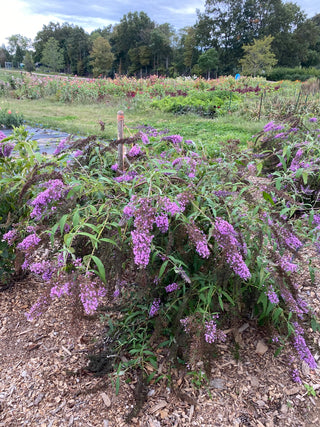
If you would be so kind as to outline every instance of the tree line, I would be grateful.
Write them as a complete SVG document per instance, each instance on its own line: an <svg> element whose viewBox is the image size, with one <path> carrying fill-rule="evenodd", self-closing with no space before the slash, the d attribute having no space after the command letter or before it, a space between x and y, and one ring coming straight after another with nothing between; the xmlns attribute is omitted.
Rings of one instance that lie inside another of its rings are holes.
<svg viewBox="0 0 320 427"><path fill-rule="evenodd" d="M245 71L253 74L265 72L264 68L275 65L289 67L320 67L320 13L309 19L297 4L280 0L247 0L229 1L206 0L204 12L197 12L197 20L195 25L176 30L169 23L159 24L151 20L145 12L130 12L124 15L119 23L94 30L89 34L83 28L67 23L60 24L51 22L40 30L33 41L19 34L15 34L8 38L8 45L0 47L0 65L4 66L5 61L13 61L16 65L23 63L27 71L33 71L36 66L42 65L55 72L62 72L86 76L112 76L118 74L141 76L159 74L173 77L179 75L209 75L230 74ZM260 69L256 63L256 55L260 56ZM249 66L254 61L254 71Z"/></svg>

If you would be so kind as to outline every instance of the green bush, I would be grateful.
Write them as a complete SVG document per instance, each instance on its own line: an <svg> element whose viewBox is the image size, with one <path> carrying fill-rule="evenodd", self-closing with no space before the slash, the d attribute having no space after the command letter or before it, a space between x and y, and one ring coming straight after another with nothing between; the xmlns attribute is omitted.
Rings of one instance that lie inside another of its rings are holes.
<svg viewBox="0 0 320 427"><path fill-rule="evenodd" d="M17 112L12 111L9 109L0 109L0 128L3 127L9 128L18 127L22 125L24 121L23 115Z"/></svg>
<svg viewBox="0 0 320 427"><path fill-rule="evenodd" d="M289 80L294 81L298 80L301 81L305 81L313 77L320 78L320 70L315 68L303 68L297 67L293 68L281 67L276 67L270 71L267 75L267 79L272 81Z"/></svg>
<svg viewBox="0 0 320 427"><path fill-rule="evenodd" d="M191 112L203 116L214 117L225 113L229 111L234 111L238 109L241 102L241 97L237 94L233 92L225 90L216 90L208 91L190 90L186 96L167 96L159 100L152 101L152 105L162 111L171 112L179 114L183 114Z"/></svg>

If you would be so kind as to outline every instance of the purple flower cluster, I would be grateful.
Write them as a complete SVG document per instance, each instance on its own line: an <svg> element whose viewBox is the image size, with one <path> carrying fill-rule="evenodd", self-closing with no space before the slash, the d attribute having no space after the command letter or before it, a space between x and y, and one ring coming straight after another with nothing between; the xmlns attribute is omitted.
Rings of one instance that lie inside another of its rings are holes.
<svg viewBox="0 0 320 427"><path fill-rule="evenodd" d="M116 171L117 171L119 166L118 167L118 163L116 163L111 166L111 170Z"/></svg>
<svg viewBox="0 0 320 427"><path fill-rule="evenodd" d="M144 198L137 199L133 196L130 202L124 209L124 220L134 217L134 224L135 230L131 232L135 263L144 268L148 265L151 252L151 243L154 235L151 233L154 225L163 233L167 232L169 228L169 220L168 215L174 216L183 211L191 198L187 192L178 195L177 200L179 204L173 202L167 197L159 197L156 199L146 197Z"/></svg>
<svg viewBox="0 0 320 427"><path fill-rule="evenodd" d="M156 298L153 302L150 309L149 313L149 317L154 317L157 313L159 311L161 302L160 298Z"/></svg>
<svg viewBox="0 0 320 427"><path fill-rule="evenodd" d="M123 212L126 218L130 218L134 216L134 215L136 208L132 202L129 203L129 204L124 207Z"/></svg>
<svg viewBox="0 0 320 427"><path fill-rule="evenodd" d="M6 233L3 235L3 239L5 242L6 240L9 245L12 245L14 241L17 236L17 230L15 229L11 229L13 230L10 230Z"/></svg>
<svg viewBox="0 0 320 427"><path fill-rule="evenodd" d="M186 172L189 178L192 178L196 176L197 166L201 161L201 160L197 154L196 156L188 157L190 156L179 157L173 160L172 163L172 167L174 167L178 170L183 166L187 165L188 169L187 172Z"/></svg>
<svg viewBox="0 0 320 427"><path fill-rule="evenodd" d="M169 223L168 216L164 214L161 214L155 217L155 223L156 225L162 233L166 233L168 231L169 227Z"/></svg>
<svg viewBox="0 0 320 427"><path fill-rule="evenodd" d="M41 276L44 281L49 281L52 277L55 271L50 261L41 260L43 261L39 262L33 263L29 265L29 270L34 273Z"/></svg>
<svg viewBox="0 0 320 427"><path fill-rule="evenodd" d="M213 235L217 242L220 248L222 248L225 253L226 258L227 262L231 267L237 275L238 274L242 279L246 280L251 277L250 271L245 263L239 250L242 247L236 237L237 234L232 225L223 219L217 216L215 223L215 227Z"/></svg>
<svg viewBox="0 0 320 427"><path fill-rule="evenodd" d="M17 245L17 248L23 251L27 251L31 248L33 248L38 245L41 240L35 233L28 236L21 242Z"/></svg>
<svg viewBox="0 0 320 427"><path fill-rule="evenodd" d="M317 122L317 118L313 117L314 118L310 118L309 121L310 122Z"/></svg>
<svg viewBox="0 0 320 427"><path fill-rule="evenodd" d="M148 136L146 133L140 132L140 135L142 143L146 145L150 143Z"/></svg>
<svg viewBox="0 0 320 427"><path fill-rule="evenodd" d="M59 298L63 295L71 295L72 283L70 282L66 282L61 286L60 287L57 285L52 287L50 291L50 295L51 299L58 298Z"/></svg>
<svg viewBox="0 0 320 427"><path fill-rule="evenodd" d="M55 150L53 154L56 155L57 155L66 148L66 143L67 145L68 140L69 139L65 138L61 140Z"/></svg>
<svg viewBox="0 0 320 427"><path fill-rule="evenodd" d="M166 292L169 293L179 289L179 285L178 284L174 282L174 283L171 284L165 287Z"/></svg>
<svg viewBox="0 0 320 427"><path fill-rule="evenodd" d="M183 141L183 137L180 135L171 135L169 136L163 137L162 140L172 142L173 145L178 145Z"/></svg>
<svg viewBox="0 0 320 427"><path fill-rule="evenodd" d="M42 215L48 211L48 205L54 202L60 201L64 197L66 193L66 187L64 183L59 179L54 180L50 180L40 185L40 187L44 187L46 188L43 192L39 193L37 197L31 202L31 206L33 206L33 210L30 215L31 218L35 218L37 220L41 219Z"/></svg>
<svg viewBox="0 0 320 427"><path fill-rule="evenodd" d="M289 168L291 171L296 172L300 167L300 160L304 153L302 149L300 147L296 153L295 157L293 159Z"/></svg>
<svg viewBox="0 0 320 427"><path fill-rule="evenodd" d="M11 154L15 146L15 144L11 142L7 142L1 143L0 141L0 158L10 157Z"/></svg>
<svg viewBox="0 0 320 427"><path fill-rule="evenodd" d="M81 150L77 150L73 153L73 157L76 158L82 155L83 155L83 151Z"/></svg>
<svg viewBox="0 0 320 427"><path fill-rule="evenodd" d="M7 137L1 130L0 133L0 141L5 138Z"/></svg>
<svg viewBox="0 0 320 427"><path fill-rule="evenodd" d="M94 313L99 305L102 299L106 294L106 288L97 286L96 282L90 279L90 276L86 276L80 284L80 299L83 305L86 314L90 315Z"/></svg>
<svg viewBox="0 0 320 427"><path fill-rule="evenodd" d="M139 176L136 171L129 171L125 173L118 177L114 178L115 181L119 183L122 182L127 182L131 181L136 178L141 177L143 176Z"/></svg>
<svg viewBox="0 0 320 427"><path fill-rule="evenodd" d="M279 302L279 298L275 291L274 290L272 285L271 285L268 290L267 293L268 298L271 303L274 304L278 304Z"/></svg>
<svg viewBox="0 0 320 427"><path fill-rule="evenodd" d="M296 322L293 325L295 329L295 335L293 339L293 344L295 348L301 359L307 363L311 369L315 369L317 368L317 364L306 343L304 337L303 339L303 334L304 332L302 327Z"/></svg>
<svg viewBox="0 0 320 427"><path fill-rule="evenodd" d="M287 255L283 256L282 256L280 260L280 265L283 270L289 273L297 272L298 268L298 265L291 262L291 260L289 256Z"/></svg>
<svg viewBox="0 0 320 427"><path fill-rule="evenodd" d="M32 320L36 317L39 317L43 312L46 306L48 306L48 302L46 297L43 296L42 295L30 309L28 313L26 313L26 316L27 320L31 321Z"/></svg>
<svg viewBox="0 0 320 427"><path fill-rule="evenodd" d="M155 235L151 235L149 231L137 230L131 232L132 239L133 245L134 260L135 264L144 268L148 265L151 252L151 242Z"/></svg>
<svg viewBox="0 0 320 427"><path fill-rule="evenodd" d="M132 157L137 156L142 153L141 149L139 145L135 144L130 150L128 154L128 155Z"/></svg>
<svg viewBox="0 0 320 427"><path fill-rule="evenodd" d="M297 300L295 299L290 291L290 290L285 287L283 287L280 292L281 296L288 306L289 310L294 313L296 313L299 318L302 318L304 313L305 314L309 312L306 302L301 298L297 298Z"/></svg>
<svg viewBox="0 0 320 427"><path fill-rule="evenodd" d="M296 368L292 370L292 380L296 383L302 384L300 383L302 383L298 369L296 369Z"/></svg>
<svg viewBox="0 0 320 427"><path fill-rule="evenodd" d="M187 232L190 239L196 248L197 253L203 258L208 258L210 255L210 251L208 247L207 240L205 235L204 232L197 227L193 221L192 223L188 224L187 227Z"/></svg>
<svg viewBox="0 0 320 427"><path fill-rule="evenodd" d="M218 340L223 342L226 340L226 336L222 331L217 329L216 320L219 316L217 315L212 315L212 320L208 321L205 322L205 332L204 336L206 342L211 344Z"/></svg>

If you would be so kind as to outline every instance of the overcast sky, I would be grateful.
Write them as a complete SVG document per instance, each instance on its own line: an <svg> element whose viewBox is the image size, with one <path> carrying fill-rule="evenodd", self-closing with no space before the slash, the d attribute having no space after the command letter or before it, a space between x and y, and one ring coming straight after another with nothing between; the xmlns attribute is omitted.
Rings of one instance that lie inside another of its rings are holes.
<svg viewBox="0 0 320 427"><path fill-rule="evenodd" d="M204 10L205 0L142 0L137 1L127 0L0 0L0 46L7 43L6 38L14 34L19 34L34 39L37 32L50 22L66 22L80 26L90 33L92 30L112 24L118 23L125 13L137 11L144 11L153 20L159 24L167 22L173 25L177 29L196 23L196 9ZM318 0L296 0L295 2L311 17L320 12L320 5Z"/></svg>

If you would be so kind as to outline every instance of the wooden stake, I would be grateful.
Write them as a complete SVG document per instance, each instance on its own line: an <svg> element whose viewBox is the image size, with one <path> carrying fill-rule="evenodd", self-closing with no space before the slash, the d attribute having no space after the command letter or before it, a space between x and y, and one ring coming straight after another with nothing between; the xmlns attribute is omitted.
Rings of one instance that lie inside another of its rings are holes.
<svg viewBox="0 0 320 427"><path fill-rule="evenodd" d="M124 132L124 115L123 111L118 111L117 116L118 137L118 141L119 140L123 139ZM119 170L123 171L124 169L124 145L123 143L119 143L118 148L118 166Z"/></svg>

